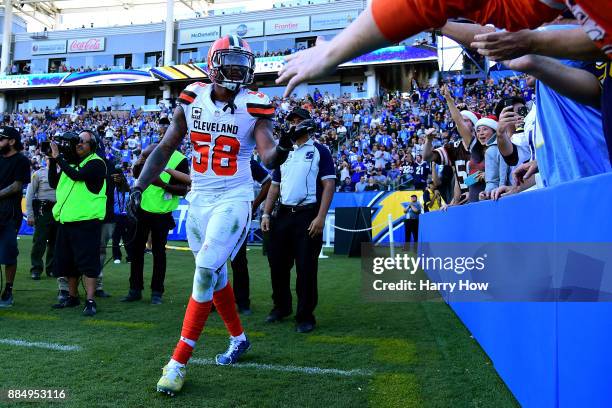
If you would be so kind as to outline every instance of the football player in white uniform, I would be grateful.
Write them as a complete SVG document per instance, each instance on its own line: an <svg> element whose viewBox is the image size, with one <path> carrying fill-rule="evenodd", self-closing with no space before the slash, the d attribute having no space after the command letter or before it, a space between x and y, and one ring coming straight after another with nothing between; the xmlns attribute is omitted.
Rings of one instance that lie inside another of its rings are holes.
<svg viewBox="0 0 612 408"><path fill-rule="evenodd" d="M139 207L141 194L164 170L169 158L182 141L185 135L189 136L193 149L191 169L192 188L186 199L190 202L186 228L189 245L195 256L196 266L192 292L185 315L180 339L169 362L163 369L163 374L157 385L157 391L173 395L181 389L184 382L185 368L204 326L213 304L230 332L230 345L225 353L217 355L216 362L220 365L231 365L250 348L250 343L243 330L235 305L233 290L228 282L226 261L233 257L246 238L253 199L253 184L250 167L250 157L255 147L267 168L277 167L285 161L293 143L285 133L276 145L272 136L274 108L268 97L261 93L250 91L243 86L253 82L255 63L254 56L246 42L238 36L226 35L212 45L208 54L208 72L213 84L192 83L180 95L171 124L161 142L149 156L130 196L128 211L133 214Z"/></svg>

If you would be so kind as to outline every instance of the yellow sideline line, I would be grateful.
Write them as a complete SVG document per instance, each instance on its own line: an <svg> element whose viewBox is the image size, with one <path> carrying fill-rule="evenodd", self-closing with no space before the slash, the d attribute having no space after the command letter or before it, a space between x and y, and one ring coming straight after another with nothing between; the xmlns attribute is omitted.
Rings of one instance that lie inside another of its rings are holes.
<svg viewBox="0 0 612 408"><path fill-rule="evenodd" d="M210 335L217 336L229 336L229 334L225 328L205 327L202 333L202 336ZM246 335L251 338L258 338L265 337L267 333L255 331L245 331Z"/></svg>
<svg viewBox="0 0 612 408"><path fill-rule="evenodd" d="M144 322L126 322L120 321L98 320L86 320L81 323L90 326L113 327L127 328L134 329L151 329L156 327L156 325L152 323Z"/></svg>
<svg viewBox="0 0 612 408"><path fill-rule="evenodd" d="M420 388L416 376L412 374L388 373L382 373L380 374L375 374L372 382L369 388L369 406L379 408L390 408L401 407L405 408L420 407L425 406L420 395Z"/></svg>
<svg viewBox="0 0 612 408"><path fill-rule="evenodd" d="M183 251L191 251L191 249L189 247L177 246L170 245L166 245L166 249L178 250Z"/></svg>
<svg viewBox="0 0 612 408"><path fill-rule="evenodd" d="M158 326L156 324L147 322L128 322L122 321L100 320L85 320L80 323L85 325L97 327L112 327L134 329L152 329ZM61 320L57 316L38 314L34 314L25 312L9 311L0 311L0 317L4 317L17 320L44 321L54 321ZM230 336L225 328L206 327L204 330L204 335L223 336ZM247 336L254 338L266 337L266 333L258 331L248 331Z"/></svg>
<svg viewBox="0 0 612 408"><path fill-rule="evenodd" d="M54 321L59 320L60 317L41 314L34 314L25 312L11 311L0 311L0 317L4 317L12 319L21 320L45 321Z"/></svg>
<svg viewBox="0 0 612 408"><path fill-rule="evenodd" d="M307 341L311 342L329 344L352 345L366 345L374 347L374 359L381 362L396 364L409 364L415 361L416 354L416 347L413 343L403 339L385 338L368 338L352 336L338 336L314 335L307 338Z"/></svg>

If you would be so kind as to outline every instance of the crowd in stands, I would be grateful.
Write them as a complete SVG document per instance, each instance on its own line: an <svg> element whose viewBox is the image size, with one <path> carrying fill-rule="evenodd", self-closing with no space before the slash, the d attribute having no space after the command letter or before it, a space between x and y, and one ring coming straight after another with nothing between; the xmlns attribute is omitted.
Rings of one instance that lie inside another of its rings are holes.
<svg viewBox="0 0 612 408"><path fill-rule="evenodd" d="M54 66L50 67L49 72L52 73L57 72L61 73L74 72L83 72L102 71L106 71L111 70L111 67L104 65L99 65L96 67L83 66L77 67L68 66L63 63L58 66Z"/></svg>
<svg viewBox="0 0 612 408"><path fill-rule="evenodd" d="M521 102L529 110L535 98L534 89L528 86L525 77L511 77L496 82L492 80L464 83L459 78L441 88L437 86L419 87L414 83L414 90L409 93L392 92L377 100L353 100L348 93L339 97L317 90L303 98L271 98L276 106L275 127L282 126L287 113L296 105L312 111L318 140L329 148L333 156L337 173L337 190L343 192L407 190L422 190L449 203L456 204L486 198L492 190L515 183L511 176L512 167L503 165L495 140L501 101ZM72 129L96 129L103 140L104 155L121 166L130 180L130 167L143 149L159 140L158 123L160 117L171 115L171 108L164 108L163 112L143 112L134 107L129 111L102 111L77 107L72 115L67 115L48 109L43 112L18 112L5 117L5 123L23 129L25 149L34 169L45 164L39 144L50 137ZM447 157L453 146L458 147L463 138L461 128L470 127L475 136L469 153L463 159ZM190 147L186 139L181 151L190 156ZM456 117L461 117L459 127Z"/></svg>
<svg viewBox="0 0 612 408"><path fill-rule="evenodd" d="M63 114L58 110L45 109L44 111L18 112L4 117L4 123L22 130L24 149L23 153L30 159L33 171L45 166L45 156L41 150L42 142L71 130L92 129L96 131L102 140L102 152L106 159L121 166L128 181L133 181L131 170L139 155L148 145L158 142L160 138L159 129L159 119L168 115L168 108L161 112L143 112L133 107L130 111L122 112L112 112L96 109L85 109L81 106L76 106L73 114ZM186 153L189 147L186 139L182 150Z"/></svg>
<svg viewBox="0 0 612 408"><path fill-rule="evenodd" d="M379 103L373 100L351 100L346 94L339 98L317 89L302 100L293 99L285 100L275 99L277 106L277 123L283 123L283 116L298 104L312 111L317 128L318 139L332 150L336 166L338 191L347 192L426 189L428 180L432 180L447 204L457 195L454 186L456 182L450 162L433 163L424 154L428 132L433 150L461 140L457 127L441 88L437 86L421 88L415 86L415 90L406 98L402 98L399 92L389 94ZM528 87L524 76L498 81L479 81L465 85L459 80L448 87L458 110L473 112L474 126L480 118L493 117L500 100L513 98L525 101L529 107L534 96L533 88ZM507 177L501 177L497 174L497 184L490 183L488 187L483 174L477 183L492 189L511 180ZM474 162L472 168L468 165L466 171L483 172L483 164Z"/></svg>

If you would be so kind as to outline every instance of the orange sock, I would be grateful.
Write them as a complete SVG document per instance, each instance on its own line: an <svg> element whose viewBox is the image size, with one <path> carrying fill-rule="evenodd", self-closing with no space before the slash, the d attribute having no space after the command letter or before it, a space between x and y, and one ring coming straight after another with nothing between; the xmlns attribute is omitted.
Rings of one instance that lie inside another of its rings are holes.
<svg viewBox="0 0 612 408"><path fill-rule="evenodd" d="M192 354L194 347L183 340L184 339L188 339L195 345L201 334L206 322L212 306L212 301L202 302L198 302L191 296L185 314L181 335L181 340L178 342L173 354L172 359L182 364L186 364Z"/></svg>
<svg viewBox="0 0 612 408"><path fill-rule="evenodd" d="M223 320L230 335L234 337L241 335L244 331L235 305L235 300L233 290L229 282L228 282L226 286L213 294L213 301L218 313Z"/></svg>

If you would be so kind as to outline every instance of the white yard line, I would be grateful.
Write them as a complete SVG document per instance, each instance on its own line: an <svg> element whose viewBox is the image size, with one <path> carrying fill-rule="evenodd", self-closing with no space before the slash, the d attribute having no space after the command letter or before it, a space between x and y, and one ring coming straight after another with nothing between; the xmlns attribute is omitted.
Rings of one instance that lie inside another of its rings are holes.
<svg viewBox="0 0 612 408"><path fill-rule="evenodd" d="M254 363L238 363L233 366L235 368L244 368L275 371L300 373L318 375L328 375L351 376L369 376L373 374L373 372L369 370L356 369L350 370L343 370L330 368L308 367L304 367L288 365L278 365ZM202 365L216 365L214 359L203 359L195 358L189 361L191 364Z"/></svg>
<svg viewBox="0 0 612 408"><path fill-rule="evenodd" d="M76 345L63 345L55 343L35 342L31 342L23 340L17 339L0 339L0 344L12 345L13 346L26 347L46 349L60 351L82 351L81 347Z"/></svg>

